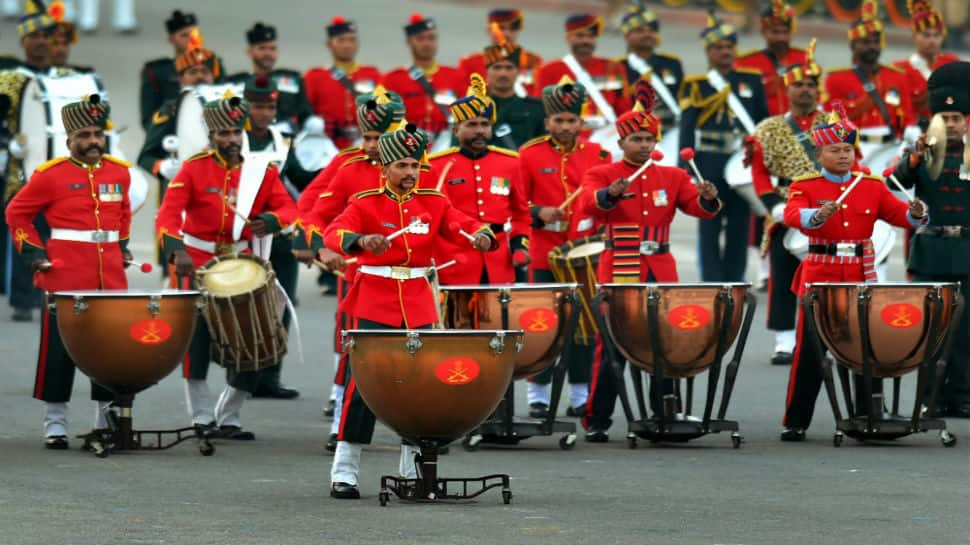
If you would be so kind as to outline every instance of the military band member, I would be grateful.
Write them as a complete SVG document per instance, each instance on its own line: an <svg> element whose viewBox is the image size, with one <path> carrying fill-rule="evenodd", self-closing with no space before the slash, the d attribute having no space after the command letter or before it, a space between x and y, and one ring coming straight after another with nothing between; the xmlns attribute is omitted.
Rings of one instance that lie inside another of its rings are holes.
<svg viewBox="0 0 970 545"><path fill-rule="evenodd" d="M21 68L31 73L45 73L51 65L50 39L56 28L56 21L44 10L43 6L33 0L28 0L25 5L25 13L18 20L17 28L21 47L24 53L24 60L7 57L0 61L0 68L5 69Z"/></svg>
<svg viewBox="0 0 970 545"><path fill-rule="evenodd" d="M523 97L529 94L535 82L535 74L542 62L542 58L521 46L518 38L524 27L524 15L521 9L493 9L487 15L487 33L493 41L493 46L497 46L504 41L512 49L522 49L518 59L518 71L514 88L517 96ZM486 74L486 55L480 52L476 52L465 56L459 61L458 69L466 80L473 74Z"/></svg>
<svg viewBox="0 0 970 545"><path fill-rule="evenodd" d="M586 93L583 86L566 79L558 85L547 87L543 92L542 101L546 115L545 126L550 134L535 139L521 146L519 160L524 197L530 204L531 218L529 280L533 282L556 282L548 261L549 252L573 239L594 234L593 218L579 214L579 204L575 199L564 207L559 208L575 192L580 189L583 176L592 167L610 163L610 154L595 143L579 141L582 124L581 115ZM571 340L566 349L570 355L569 377L570 391L566 416L584 416L588 393L593 350L592 344L585 345ZM543 418L547 415L550 402L549 386L553 374L551 368L533 377L528 385L528 398L530 417Z"/></svg>
<svg viewBox="0 0 970 545"><path fill-rule="evenodd" d="M592 215L605 228L606 250L600 255L596 277L600 283L645 282L678 282L675 258L669 251L670 228L677 210L699 218L711 218L717 215L722 206L716 186L706 181L701 181L695 186L690 176L680 168L652 164L636 179L629 179L649 158L661 136L660 120L649 112L655 99L647 82L641 82L636 93L637 105L617 120L617 129L624 155L621 161L592 168L584 176L580 207L583 212ZM583 423L587 431L586 440L592 442L606 442L617 395L617 385L605 355L602 332L597 337L590 394ZM650 389L651 407L657 412L662 393L673 392L673 383L668 378L662 386L651 381Z"/></svg>
<svg viewBox="0 0 970 545"><path fill-rule="evenodd" d="M906 152L896 166L895 175L905 187L915 187L916 196L925 201L933 212L929 224L917 229L912 242L907 268L915 281L959 282L965 300L970 286L970 183L970 165L966 162L964 137L968 133L966 116L970 114L970 63L956 62L941 67L934 71L928 82L928 105L931 112L942 117L946 125L946 153L941 174L935 180L929 175L922 155L927 142L925 135L918 140L915 151ZM970 323L967 306L964 306L959 327L955 333L951 355L947 361L941 399L937 405L944 416L970 419Z"/></svg>
<svg viewBox="0 0 970 545"><path fill-rule="evenodd" d="M772 0L769 6L762 12L760 20L762 35L766 44L763 49L753 50L740 54L735 62L735 67L755 70L761 74L769 115L782 115L788 111L789 105L784 77L787 67L794 65L803 65L806 61L806 52L799 48L791 46L791 40L797 29L796 11L783 0Z"/></svg>
<svg viewBox="0 0 970 545"><path fill-rule="evenodd" d="M241 153L243 130L248 118L248 103L236 96L206 103L204 116L212 149L189 158L170 183L156 218L156 234L168 260L173 266L172 283L174 287L189 288L196 269L216 256L247 251L251 237L278 233L296 219L295 205L280 180L277 167L270 163L260 179L256 195L249 210L236 200L242 189L244 163ZM258 374L254 372L239 372L227 366L227 386L213 408L206 378L210 360L210 335L204 320L199 320L183 365L189 415L193 425L215 433L217 424L219 435L230 439L253 440L252 432L242 430L239 413L245 400L257 388ZM230 205L235 205L238 213L249 219L248 224L236 216Z"/></svg>
<svg viewBox="0 0 970 545"><path fill-rule="evenodd" d="M435 248L435 258L440 262L445 262L460 254L466 256L464 261L441 271L440 277L443 284L503 284L516 282L515 265L526 265L528 261L529 212L520 177L517 152L488 145L491 138L496 115L494 102L487 96L487 89L480 75L474 74L467 95L451 105L451 115L456 121L454 131L460 146L430 156L432 171L441 172L447 164L451 164L441 189L459 211L488 225L498 237L497 251L482 254L468 249L467 241L456 245L441 243Z"/></svg>
<svg viewBox="0 0 970 545"><path fill-rule="evenodd" d="M227 81L235 83L245 83L254 76L265 75L272 79L277 95L276 102L277 116L275 121L281 124L282 132L293 133L298 132L307 118L313 113L307 98L307 94L303 80L299 72L283 68L277 68L278 52L278 35L275 27L258 22L245 32L248 45L246 52L252 63L251 72L243 72L226 77Z"/></svg>
<svg viewBox="0 0 970 545"><path fill-rule="evenodd" d="M425 132L412 125L383 134L378 142L386 186L359 194L329 226L323 236L326 246L334 252L359 257L360 265L353 286L342 304L357 320L357 327L364 329L415 329L428 328L437 321L436 301L425 276L431 263L433 249L444 240L472 247L478 252L493 249L498 246L488 227L462 213L440 192L416 187L428 141ZM362 445L371 443L376 419L364 402L351 378L341 419L340 434L331 470L331 496L340 499L359 499L358 484L359 465ZM413 477L415 448L402 444L399 470L402 476ZM386 236L425 214L430 218L422 227L392 240ZM455 223L475 237L472 244L451 227ZM327 263L339 267L343 266L343 258L335 254Z"/></svg>
<svg viewBox="0 0 970 545"><path fill-rule="evenodd" d="M428 133L432 140L432 151L445 149L452 138L449 129L449 105L462 94L468 82L457 68L440 65L436 59L438 51L438 35L435 20L417 13L410 16L408 24L404 28L406 42L412 57L412 64L408 67L401 67L387 72L382 79L384 87L399 94L403 99L409 120Z"/></svg>
<svg viewBox="0 0 970 545"><path fill-rule="evenodd" d="M95 94L80 101L66 105L60 113L68 138L69 157L56 158L39 166L29 181L6 206L6 220L12 233L15 249L35 273L37 285L45 291L127 289L127 281L124 270L131 257L127 249L131 218L128 190L130 182L128 164L105 154L107 145L104 131L110 128L110 106ZM67 404L71 397L75 367L62 342L55 318L44 304L38 362L33 396L46 402L44 426L46 448L68 449ZM92 382L92 399L99 401L94 429L108 428L103 411L114 397L112 393ZM33 225L34 217L41 213L53 231L46 245Z"/></svg>
<svg viewBox="0 0 970 545"><path fill-rule="evenodd" d="M931 114L928 104L927 81L931 73L942 65L960 60L957 55L940 51L946 35L946 28L942 14L938 11L926 0L912 0L910 4L912 32L916 51L907 58L893 62L893 66L902 69L906 75L911 95L912 106L918 119L928 119Z"/></svg>
<svg viewBox="0 0 970 545"><path fill-rule="evenodd" d="M751 222L750 207L743 197L728 187L725 168L732 155L743 153L742 144L746 136L754 131L754 126L768 115L760 74L746 69L735 69L737 34L732 26L723 23L711 13L707 27L701 34L710 67L708 73L689 76L681 89L680 148L695 148L696 162L704 178L715 184L725 208L718 217L698 222L699 262L702 281L715 282L737 282L746 280L747 247ZM723 231L725 241L723 248L719 240Z"/></svg>
<svg viewBox="0 0 970 545"><path fill-rule="evenodd" d="M864 0L860 18L849 30L850 47L853 55L853 64L851 68L834 69L829 71L824 82L825 93L830 103L837 101L843 104L854 125L860 129L860 136L862 144L883 144L902 139L906 130L917 132L915 112L911 102L912 95L907 78L902 69L880 64L879 59L884 45L884 28L876 13L876 3L872 0Z"/></svg>
<svg viewBox="0 0 970 545"><path fill-rule="evenodd" d="M545 132L543 121L544 115L541 99L529 96L520 96L516 90L516 83L520 74L521 58L524 52L520 47L507 44L500 34L495 40L496 44L485 48L484 63L487 67L484 74L489 96L495 104L496 116L491 144L511 150L517 150L521 145Z"/></svg>
<svg viewBox="0 0 970 545"><path fill-rule="evenodd" d="M672 54L656 51L661 41L659 30L660 26L655 14L648 9L631 8L629 12L622 18L620 28L623 33L627 48L627 56L616 59L625 67L625 84L628 89L634 89L638 80L642 78L648 80L655 90L659 99L653 112L662 122L663 130L668 131L677 127L680 115L680 108L676 97L684 78L683 68L680 59Z"/></svg>
<svg viewBox="0 0 970 545"><path fill-rule="evenodd" d="M597 41L603 30L603 22L600 17L588 14L574 14L566 18L565 25L565 34L569 52L563 58L548 61L539 68L533 94L538 95L546 86L558 84L564 75L585 86L591 102L589 109L591 117L597 117L601 125L608 125L614 121L618 115L629 109L629 103L624 92L624 68L618 63L607 58L595 56Z"/></svg>
<svg viewBox="0 0 970 545"><path fill-rule="evenodd" d="M308 97L313 111L324 119L327 134L339 149L358 145L361 137L356 124L356 99L360 96L373 92L381 78L379 70L375 66L357 64L356 57L360 46L356 23L341 16L335 16L326 28L327 39L326 45L330 52L333 64L328 68L318 67L308 70L304 76Z"/></svg>
<svg viewBox="0 0 970 545"><path fill-rule="evenodd" d="M784 247L784 239L788 228L783 225L783 213L791 179L818 171L812 130L825 123L826 115L819 107L819 81L823 72L814 60L814 38L808 50L805 64L791 65L783 77L790 111L766 119L757 125L753 138L751 162L754 188L768 213L765 219L765 234L761 246L763 252L767 252L770 268L768 291L767 328L775 334L775 349L770 361L772 365L787 365L791 363L796 340L795 321L797 313L797 298L791 290L792 280L801 261Z"/></svg>
<svg viewBox="0 0 970 545"><path fill-rule="evenodd" d="M876 278L876 259L871 238L874 221L882 220L898 227L916 227L927 223L927 208L918 198L907 205L889 191L881 178L866 175L840 205L838 199L861 173L851 171L856 159L859 131L837 103L828 124L817 127L812 134L821 171L794 178L784 212L784 224L790 228L801 230L809 239L809 252L796 273L791 289L800 297L806 294L806 284L817 282L874 282ZM814 407L822 382L822 354L817 349L817 340L810 337L812 330L806 326L804 310L799 308L796 345L789 381L781 441L803 441L814 412ZM868 400L858 399L857 415L868 411ZM878 389L882 383L875 382L873 388Z"/></svg>
<svg viewBox="0 0 970 545"><path fill-rule="evenodd" d="M77 25L64 19L64 4L59 0L48 5L48 14L55 20L56 25L50 39L50 66L57 68L61 68L83 73L94 72L93 68L68 64L71 47L77 42L78 32Z"/></svg>

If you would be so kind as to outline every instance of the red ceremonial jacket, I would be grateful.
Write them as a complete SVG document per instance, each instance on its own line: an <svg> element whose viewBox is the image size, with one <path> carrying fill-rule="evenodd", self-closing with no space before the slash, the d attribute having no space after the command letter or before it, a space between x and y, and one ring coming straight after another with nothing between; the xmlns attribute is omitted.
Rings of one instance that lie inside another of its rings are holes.
<svg viewBox="0 0 970 545"><path fill-rule="evenodd" d="M216 151L211 150L196 155L185 161L181 169L169 184L156 218L156 234L167 254L175 250L186 249L198 268L217 254L188 246L183 240L184 233L202 240L228 245L238 241L233 238L233 224L236 216L223 199L225 195L234 203L238 193L242 165L229 169ZM254 219L258 217L269 223L274 232L293 223L296 217L296 207L279 178L277 167L271 164L266 170L248 218ZM250 240L253 236L248 227L243 227L239 240Z"/></svg>
<svg viewBox="0 0 970 545"><path fill-rule="evenodd" d="M637 179L633 180L625 193L617 199L609 198L607 189L616 179L631 177L640 166L625 160L592 168L586 174L583 181L584 191L580 197L582 210L598 218L606 228L607 249L599 256L598 278L601 283L624 282L646 282L651 272L655 282L678 282L675 257L668 251L651 255L642 255L639 249L641 242L650 241L660 244L669 244L670 226L678 209L690 215L704 219L715 218L722 205L719 199L711 210L705 207L689 175L683 169L653 164Z"/></svg>
<svg viewBox="0 0 970 545"><path fill-rule="evenodd" d="M611 163L611 155L597 144L590 142L579 142L573 150L565 151L547 134L521 146L519 159L524 198L530 203L532 227L529 239L530 269L550 270L548 255L551 250L564 244L570 240L594 234L594 219L580 212L580 202L578 198L566 207L564 217L555 225L547 225L538 218L539 207L558 207L581 186L584 174L592 167Z"/></svg>
<svg viewBox="0 0 970 545"><path fill-rule="evenodd" d="M632 106L629 99L629 93L625 86L625 69L621 63L597 56L593 56L579 63L588 73L618 117ZM536 83L532 91L534 96L541 96L542 89L547 86L558 84L562 77L568 75L574 82L578 79L561 59L555 59L544 64L537 70ZM599 115L598 110L592 100L588 97L590 115Z"/></svg>
<svg viewBox="0 0 970 545"><path fill-rule="evenodd" d="M892 62L892 66L902 69L905 75L909 85L911 96L911 102L918 118L929 118L931 115L928 104L927 83L927 78L912 63L912 57ZM950 53L940 52L934 61L933 65L929 67L930 71L935 70L945 64L962 60L958 56Z"/></svg>
<svg viewBox="0 0 970 545"><path fill-rule="evenodd" d="M783 78L787 66L804 64L807 57L806 50L790 46L784 58L778 59L767 49L753 50L739 55L735 62L735 68L741 68L754 69L761 73L768 109L770 115L779 115L787 112L790 107Z"/></svg>
<svg viewBox="0 0 970 545"><path fill-rule="evenodd" d="M803 224L803 215L810 214L827 202L836 200L851 184L859 172L853 172L848 181L841 183L831 181L817 173L797 178L793 181L784 213L785 226L801 230L810 240L810 244L821 243L858 242L870 239L875 221L880 219L898 227L913 228L908 218L908 206L891 193L882 178L866 175L844 200L841 209L818 228L808 229ZM805 284L816 282L863 282L865 277L861 258L843 258L824 256L814 257L811 253L800 265L794 277L792 291L800 296L805 294Z"/></svg>
<svg viewBox="0 0 970 545"><path fill-rule="evenodd" d="M441 271L440 277L443 284L480 284L483 268L487 269L489 284L513 283L515 279L511 251L528 248L527 240L530 222L529 211L520 176L517 152L490 146L483 154L477 157L457 147L430 156L433 171L441 173L448 163L452 163L441 190L461 212L490 226L499 241L498 250L485 254L474 250L466 239L460 238L458 244L439 244L434 256L439 263L463 253L466 262Z"/></svg>
<svg viewBox="0 0 970 545"><path fill-rule="evenodd" d="M448 121L442 110L448 111L448 106L458 98L465 96L469 81L457 68L437 65L434 70L426 71L425 77L437 93L434 100L411 75L407 66L388 71L384 76L382 84L388 89L401 95L406 109L408 121L431 133L438 133L448 128Z"/></svg>
<svg viewBox="0 0 970 545"><path fill-rule="evenodd" d="M320 195L325 191L331 180L336 174L339 169L345 162L358 157L366 157L366 155L359 146L342 149L331 161L327 166L316 175L302 192L297 203L297 207L299 215L302 221L303 216L309 212Z"/></svg>
<svg viewBox="0 0 970 545"><path fill-rule="evenodd" d="M28 183L7 203L5 217L15 248L28 263L46 257L55 264L48 271L35 274L37 287L47 291L109 289L127 289L122 250L127 246L130 230L131 212L128 194L130 182L129 163L105 155L99 164L92 167L68 157L57 158L38 166ZM41 213L52 229L118 231L119 242L86 242L52 239L45 246L33 225L34 218Z"/></svg>
<svg viewBox="0 0 970 545"><path fill-rule="evenodd" d="M534 53L523 48L520 58L520 74L527 91L532 95L532 88L535 82L536 72L542 63L542 59ZM462 74L466 81L472 74L476 73L480 74L483 78L486 76L486 68L483 52L475 52L467 55L460 60L458 65L458 69Z"/></svg>
<svg viewBox="0 0 970 545"><path fill-rule="evenodd" d="M307 70L304 76L307 98L315 113L324 119L327 134L334 142L338 149L353 145L359 133L356 117L355 95L333 76L330 69L319 67ZM382 77L377 67L367 65L355 65L354 69L346 74L358 94L371 93Z"/></svg>
<svg viewBox="0 0 970 545"><path fill-rule="evenodd" d="M443 194L433 190L416 189L399 196L387 187L359 194L327 228L323 235L326 246L334 251L358 257L360 266L427 267L431 265L433 250L445 239L455 244L468 242L459 234L448 227L456 222L468 233L488 232L488 228L457 210ZM416 328L435 322L437 317L436 302L428 281L423 277L403 280L362 273L355 274L353 284L339 309L355 317L380 323L392 327ZM426 229L418 233L406 233L392 240L389 249L378 256L362 250L355 244L361 236L372 234L390 235L427 212L431 217Z"/></svg>
<svg viewBox="0 0 970 545"><path fill-rule="evenodd" d="M881 113L873 100L863 87L863 84L851 67L829 71L824 83L824 87L828 97L827 106L833 101L841 101L845 107L852 122L861 129L887 126ZM912 94L906 77L901 69L883 65L872 80L876 86L875 93L882 98L891 119L891 130L897 137L901 137L905 127L916 124L916 116L911 101Z"/></svg>

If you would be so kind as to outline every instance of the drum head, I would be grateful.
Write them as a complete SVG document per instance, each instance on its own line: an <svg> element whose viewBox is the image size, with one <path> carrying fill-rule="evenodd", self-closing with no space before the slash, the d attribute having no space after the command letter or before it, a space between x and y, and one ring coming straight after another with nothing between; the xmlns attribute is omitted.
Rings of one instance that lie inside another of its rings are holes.
<svg viewBox="0 0 970 545"><path fill-rule="evenodd" d="M207 266L202 276L201 283L204 289L212 295L216 296L229 297L251 292L266 283L268 278L267 270L260 262L250 259L228 258Z"/></svg>
<svg viewBox="0 0 970 545"><path fill-rule="evenodd" d="M571 249L566 254L567 260L579 259L600 254L605 250L605 241L594 241L582 244Z"/></svg>

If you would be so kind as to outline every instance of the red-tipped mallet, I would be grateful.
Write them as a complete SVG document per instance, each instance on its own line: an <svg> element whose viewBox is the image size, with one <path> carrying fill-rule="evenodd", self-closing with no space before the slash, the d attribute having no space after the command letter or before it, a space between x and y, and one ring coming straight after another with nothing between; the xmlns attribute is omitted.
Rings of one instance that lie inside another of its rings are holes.
<svg viewBox="0 0 970 545"><path fill-rule="evenodd" d="M457 254L455 258L441 265L435 267L436 272L441 270L457 264L463 264L467 262L467 258L462 254Z"/></svg>
<svg viewBox="0 0 970 545"><path fill-rule="evenodd" d="M135 261L134 260L125 261L127 265L133 265L138 267L142 273L148 273L152 272L153 268L152 264L148 263Z"/></svg>
<svg viewBox="0 0 970 545"><path fill-rule="evenodd" d="M457 232L466 238L469 242L474 243L475 237L469 234L463 230L458 222L453 222L449 224L449 228Z"/></svg>
<svg viewBox="0 0 970 545"><path fill-rule="evenodd" d="M680 155L681 159L689 164L698 181L698 183L704 180L695 162L695 152L693 148L688 147L680 150Z"/></svg>
<svg viewBox="0 0 970 545"><path fill-rule="evenodd" d="M639 176L648 168L653 164L660 161L664 158L663 152L655 148L651 153L649 159L645 162L628 178L631 182Z"/></svg>
<svg viewBox="0 0 970 545"><path fill-rule="evenodd" d="M908 201L912 202L914 198L909 192L906 188L904 188L894 174L894 168L890 167L882 171L883 178L888 179L906 196Z"/></svg>

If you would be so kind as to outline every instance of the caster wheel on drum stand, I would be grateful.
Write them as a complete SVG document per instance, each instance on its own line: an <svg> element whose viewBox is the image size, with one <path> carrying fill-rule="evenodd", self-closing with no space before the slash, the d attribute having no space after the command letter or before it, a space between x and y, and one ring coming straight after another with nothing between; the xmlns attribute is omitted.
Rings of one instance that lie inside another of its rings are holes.
<svg viewBox="0 0 970 545"><path fill-rule="evenodd" d="M833 446L836 447L840 447L842 444L844 438L844 434L840 431L841 432L836 432L833 437Z"/></svg>
<svg viewBox="0 0 970 545"><path fill-rule="evenodd" d="M559 441L559 445L560 449L565 450L572 450L575 446L577 437L575 433L562 436Z"/></svg>
<svg viewBox="0 0 970 545"><path fill-rule="evenodd" d="M627 436L627 445L629 449L637 449L638 443L637 438L635 435L631 434Z"/></svg>
<svg viewBox="0 0 970 545"><path fill-rule="evenodd" d="M200 453L204 456L212 456L215 450L214 446L206 439L201 439L198 444L198 449Z"/></svg>
<svg viewBox="0 0 970 545"><path fill-rule="evenodd" d="M957 443L957 437L948 431L943 429L940 433L940 438L941 442L944 447L949 448L954 447Z"/></svg>
<svg viewBox="0 0 970 545"><path fill-rule="evenodd" d="M743 437L739 433L735 432L731 434L732 447L735 449L739 449L743 441Z"/></svg>
<svg viewBox="0 0 970 545"><path fill-rule="evenodd" d="M509 490L503 490L502 493L503 504L507 505L511 503L512 497L512 492Z"/></svg>
<svg viewBox="0 0 970 545"><path fill-rule="evenodd" d="M482 439L481 435L476 434L474 435L469 435L464 438L462 442L462 446L466 452L473 452L477 451Z"/></svg>
<svg viewBox="0 0 970 545"><path fill-rule="evenodd" d="M390 497L390 496L389 492L385 491L381 491L379 494L379 501L381 506L386 506L389 501Z"/></svg>
<svg viewBox="0 0 970 545"><path fill-rule="evenodd" d="M95 441L90 443L89 447L91 452L97 457L102 459L108 457L110 451L99 441Z"/></svg>

